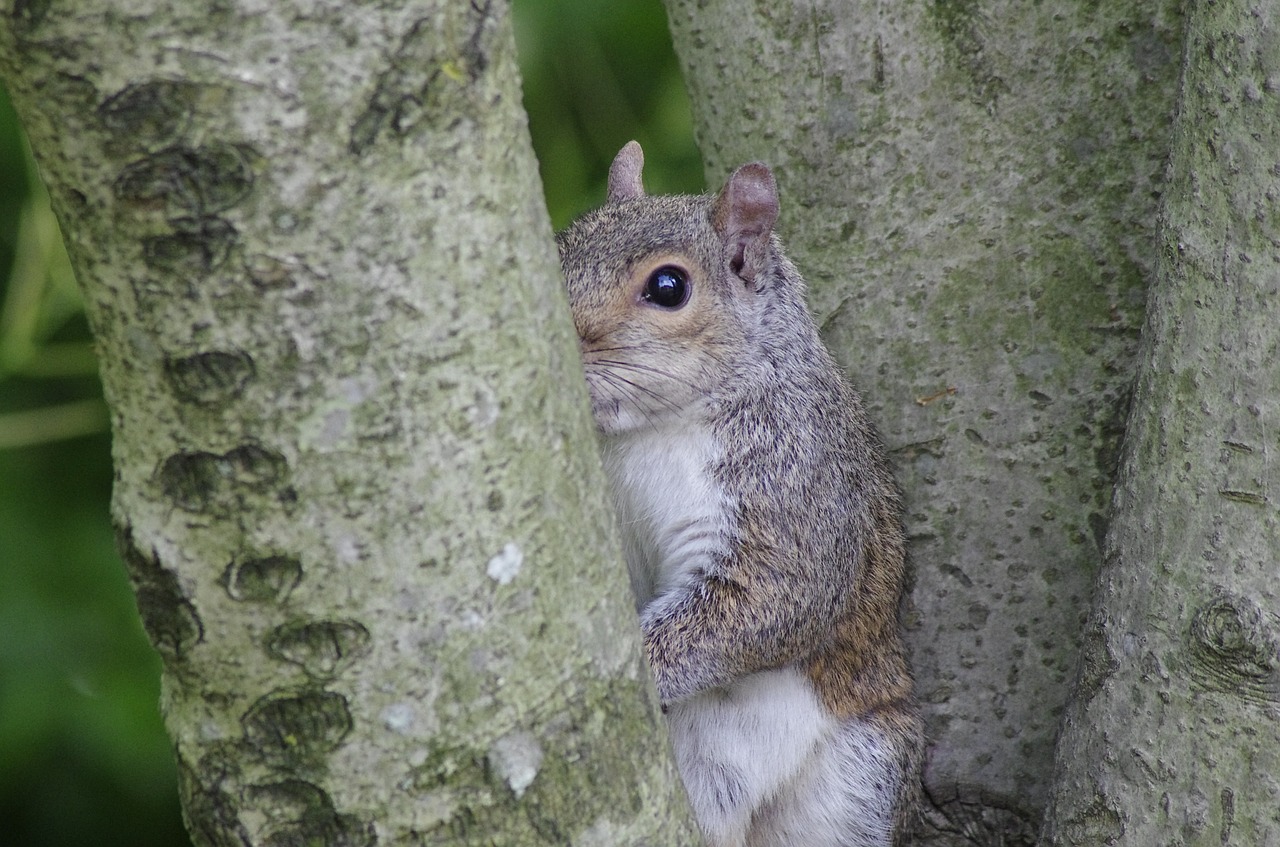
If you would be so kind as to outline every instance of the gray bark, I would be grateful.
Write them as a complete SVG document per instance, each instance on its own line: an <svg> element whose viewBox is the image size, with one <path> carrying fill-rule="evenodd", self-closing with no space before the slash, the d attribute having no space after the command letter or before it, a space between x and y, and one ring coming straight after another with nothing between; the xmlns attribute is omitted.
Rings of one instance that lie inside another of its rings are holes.
<svg viewBox="0 0 1280 847"><path fill-rule="evenodd" d="M776 168L782 195L783 239L810 284L810 302L834 351L859 387L895 458L906 492L915 582L905 613L931 744L926 771L928 844L1033 843L1051 783L1054 738L1073 680L1082 628L1095 582L1147 285L1154 270L1154 226L1177 80L1182 27L1177 3L1162 0L1069 4L990 0L915 3L820 0L810 3L667 0L672 29L692 96L697 134L713 185L738 163L761 158Z"/></svg>
<svg viewBox="0 0 1280 847"><path fill-rule="evenodd" d="M1138 379L1096 609L1089 624L1081 679L1059 743L1056 788L1043 843L1047 845L1280 844L1280 595L1275 556L1280 547L1280 483L1269 474L1280 410L1280 15L1275 5L1212 0L1189 4L1184 72L1163 208L1158 269L1144 329Z"/></svg>
<svg viewBox="0 0 1280 847"><path fill-rule="evenodd" d="M380 4L109 2L0 1L0 69L33 141L87 299L114 425L115 515L146 628L165 661L163 708L179 761L185 812L196 844L679 843L693 840L640 652L554 252L523 117L506 3L394 2Z"/></svg>

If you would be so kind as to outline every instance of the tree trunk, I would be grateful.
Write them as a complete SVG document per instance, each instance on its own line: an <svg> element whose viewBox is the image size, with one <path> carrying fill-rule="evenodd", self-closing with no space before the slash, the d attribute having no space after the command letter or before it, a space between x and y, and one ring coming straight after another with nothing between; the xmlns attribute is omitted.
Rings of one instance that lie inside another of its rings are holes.
<svg viewBox="0 0 1280 847"><path fill-rule="evenodd" d="M1081 679L1058 746L1058 780L1043 844L1079 846L1112 844L1280 844L1280 605L1275 558L1280 546L1280 483L1268 474L1280 410L1280 73L1280 13L1274 5L1214 0L1190 3L1181 98L1172 147L1169 185L1164 195L1158 269L1144 328L1140 367L1097 603L1088 630Z"/></svg>
<svg viewBox="0 0 1280 847"><path fill-rule="evenodd" d="M116 522L147 630L165 661L163 711L179 760L185 813L196 844L685 843L693 840L639 647L563 294L522 110L505 2L120 4L0 2L0 67L41 162L90 311L113 418Z"/></svg>
<svg viewBox="0 0 1280 847"><path fill-rule="evenodd" d="M713 184L738 163L763 158L776 167L783 199L781 232L810 287L810 302L834 351L860 388L894 455L906 493L916 582L905 613L931 742L925 782L931 805L923 841L934 844L1033 844L1050 788L1054 737L1072 684L1082 628L1096 577L1146 288L1154 267L1154 220L1176 87L1182 29L1178 3L1164 0L1069 4L991 0L915 3L820 0L810 3L668 0L671 26L692 95L697 133Z"/></svg>

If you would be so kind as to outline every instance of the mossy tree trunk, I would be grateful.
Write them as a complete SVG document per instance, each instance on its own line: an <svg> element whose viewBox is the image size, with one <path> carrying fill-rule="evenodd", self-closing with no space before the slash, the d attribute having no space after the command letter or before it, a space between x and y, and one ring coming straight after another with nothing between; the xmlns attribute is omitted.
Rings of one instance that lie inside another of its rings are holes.
<svg viewBox="0 0 1280 847"><path fill-rule="evenodd" d="M1088 628L1082 677L1059 743L1057 780L1044 845L1280 844L1280 592L1276 554L1280 549L1280 481L1270 476L1280 417L1280 8L1237 0L1201 0L1189 4L1182 87L1162 211L1157 271L1143 335L1138 377L1097 605Z"/></svg>
<svg viewBox="0 0 1280 847"><path fill-rule="evenodd" d="M145 624L165 663L163 708L179 761L186 818L198 844L677 843L692 839L640 653L552 243L524 121L506 4L414 1L374 4L121 2L56 3L4 0L0 4L0 70L32 139L88 303L115 432L115 518Z"/></svg>

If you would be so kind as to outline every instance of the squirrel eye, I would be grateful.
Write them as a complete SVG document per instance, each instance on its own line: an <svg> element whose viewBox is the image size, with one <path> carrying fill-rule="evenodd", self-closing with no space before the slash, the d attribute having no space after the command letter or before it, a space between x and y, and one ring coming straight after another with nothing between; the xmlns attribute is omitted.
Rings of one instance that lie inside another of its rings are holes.
<svg viewBox="0 0 1280 847"><path fill-rule="evenodd" d="M667 265L659 268L651 273L646 282L643 294L643 299L663 308L670 309L680 308L687 301L690 287L686 272L678 267Z"/></svg>

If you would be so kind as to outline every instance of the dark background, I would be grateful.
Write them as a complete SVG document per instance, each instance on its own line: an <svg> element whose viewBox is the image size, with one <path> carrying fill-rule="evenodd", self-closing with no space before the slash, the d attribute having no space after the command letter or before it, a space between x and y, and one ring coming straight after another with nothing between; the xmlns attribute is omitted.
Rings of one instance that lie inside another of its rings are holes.
<svg viewBox="0 0 1280 847"><path fill-rule="evenodd" d="M0 88L0 845L129 845L133 847L180 847L189 843L180 825L173 760L158 712L159 664L138 622L123 566L114 549L109 513L111 478L109 433L78 295L11 107ZM653 192L702 191L701 164L693 141L687 102L659 0L514 0L527 111L555 228L602 200L608 163L624 142L635 137L646 149L646 187Z"/></svg>

